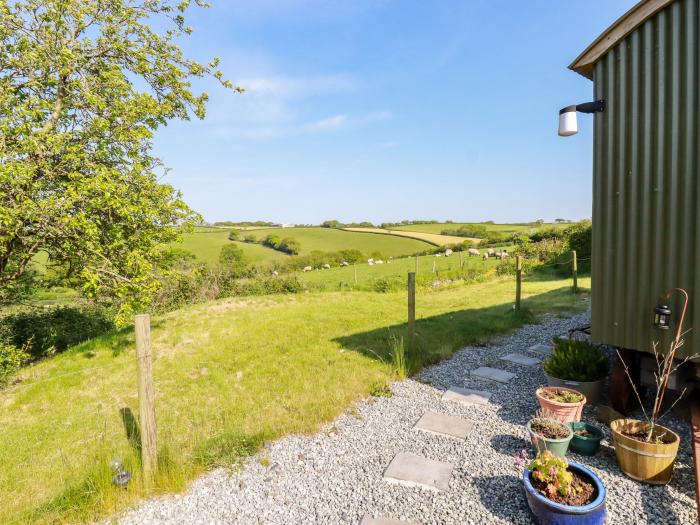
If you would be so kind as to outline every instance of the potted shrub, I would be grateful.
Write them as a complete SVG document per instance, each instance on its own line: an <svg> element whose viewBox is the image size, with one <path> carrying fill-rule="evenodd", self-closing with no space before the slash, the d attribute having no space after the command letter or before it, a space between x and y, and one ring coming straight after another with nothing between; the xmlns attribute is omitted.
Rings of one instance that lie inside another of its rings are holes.
<svg viewBox="0 0 700 525"><path fill-rule="evenodd" d="M536 390L536 396L542 410L546 411L556 419L563 422L571 422L580 421L583 409L586 402L586 397L581 393L571 388L559 387L541 387Z"/></svg>
<svg viewBox="0 0 700 525"><path fill-rule="evenodd" d="M571 450L579 454L590 456L594 455L599 450L601 440L604 436L602 429L589 423L583 422L572 422L570 425L573 432L573 436L570 445Z"/></svg>
<svg viewBox="0 0 700 525"><path fill-rule="evenodd" d="M541 453L527 465L523 472L523 483L529 507L537 522L545 524L567 524L571 525L582 524L604 524L606 519L606 490L601 480L593 472L579 464L554 455L549 450Z"/></svg>
<svg viewBox="0 0 700 525"><path fill-rule="evenodd" d="M667 383L670 376L683 364L690 359L695 359L698 355L690 356L678 362L674 361L676 351L683 343L679 326L679 333L671 344L669 352L665 355L659 352L657 343L653 343L653 351L657 367L655 374L656 389L654 403L651 415L647 414L640 396L624 360L618 355L644 415L646 421L634 419L620 419L610 422L618 465L625 474L635 480L658 485L664 485L670 481L681 438L674 431L659 424L658 421L668 414L685 393L685 389L665 413L660 414Z"/></svg>
<svg viewBox="0 0 700 525"><path fill-rule="evenodd" d="M555 419L545 412L540 410L535 415L526 425L530 438L536 452L550 451L557 456L564 457L568 449L571 440L573 436L573 431L568 425Z"/></svg>
<svg viewBox="0 0 700 525"><path fill-rule="evenodd" d="M543 365L549 386L569 387L581 392L586 398L588 403L598 404L603 387L604 380L608 373L608 360L598 347L588 342L569 339L557 338L553 340L554 346L553 352Z"/></svg>

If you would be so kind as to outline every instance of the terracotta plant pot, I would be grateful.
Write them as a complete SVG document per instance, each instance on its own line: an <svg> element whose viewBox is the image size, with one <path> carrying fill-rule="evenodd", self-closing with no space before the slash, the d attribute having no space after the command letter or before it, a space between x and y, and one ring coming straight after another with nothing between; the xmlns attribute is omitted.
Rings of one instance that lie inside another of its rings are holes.
<svg viewBox="0 0 700 525"><path fill-rule="evenodd" d="M654 438L663 436L663 443L658 444L654 442L649 443L640 441L624 435L626 433L649 432L650 424L642 421L631 419L619 419L611 422L611 426L617 461L620 468L626 475L635 480L651 484L660 485L666 484L670 481L681 438L673 431L656 423L653 433Z"/></svg>
<svg viewBox="0 0 700 525"><path fill-rule="evenodd" d="M536 396L541 408L546 411L554 418L563 422L577 422L581 420L583 407L586 403L586 397L578 391L569 388L559 387L541 387L536 390ZM556 391L563 390L573 392L582 395L583 399L577 403L563 403L547 399L541 395L543 391Z"/></svg>
<svg viewBox="0 0 700 525"><path fill-rule="evenodd" d="M549 386L572 388L581 393L586 397L586 400L589 405L596 405L600 400L605 379L591 382L581 382L556 378L545 373L547 380Z"/></svg>

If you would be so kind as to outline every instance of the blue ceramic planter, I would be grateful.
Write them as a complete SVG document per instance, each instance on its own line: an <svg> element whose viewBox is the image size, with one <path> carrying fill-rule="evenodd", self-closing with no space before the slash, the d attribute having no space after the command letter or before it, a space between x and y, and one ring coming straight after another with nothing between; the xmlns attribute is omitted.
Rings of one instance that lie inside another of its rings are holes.
<svg viewBox="0 0 700 525"><path fill-rule="evenodd" d="M531 471L524 469L523 480L528 504L537 523L541 525L604 525L606 517L606 509L605 504L606 490L601 480L592 472L576 462L569 461L570 469L584 475L594 484L596 496L593 502L584 506L568 506L557 503L542 496L532 485L530 481Z"/></svg>

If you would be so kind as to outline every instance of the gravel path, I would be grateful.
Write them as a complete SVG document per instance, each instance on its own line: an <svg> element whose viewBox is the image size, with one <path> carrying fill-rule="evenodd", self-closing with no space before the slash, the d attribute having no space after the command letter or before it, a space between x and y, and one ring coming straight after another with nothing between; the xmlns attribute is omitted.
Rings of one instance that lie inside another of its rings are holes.
<svg viewBox="0 0 700 525"><path fill-rule="evenodd" d="M515 352L530 355L526 349L535 343L547 343L551 338L588 321L586 314L568 319L548 318L540 325L528 325L486 347L466 347L449 360L424 370L418 379L393 384L394 396L386 398L369 398L314 436L290 436L271 444L236 473L221 468L197 480L185 494L148 501L117 519L120 524L223 523L258 524L358 524L365 514L424 524L532 523L517 470L511 456L525 447L529 451L524 424L536 409L535 388L546 381L540 367L527 367L499 360L499 356ZM609 433L598 456L591 458L571 454L571 458L589 467L602 477L608 491L609 524L655 523L672 525L697 523L690 438L688 424L671 418L665 422L682 436L681 446L672 482L664 488L639 484L624 476L616 464ZM436 492L386 483L381 475L397 452L408 452L455 465L448 492ZM428 410L460 416L476 423L465 442L414 430L412 425ZM441 400L443 391L455 384L495 393L486 406L467 406ZM518 374L508 385L469 377L469 370L488 365ZM593 419L587 408L583 419Z"/></svg>

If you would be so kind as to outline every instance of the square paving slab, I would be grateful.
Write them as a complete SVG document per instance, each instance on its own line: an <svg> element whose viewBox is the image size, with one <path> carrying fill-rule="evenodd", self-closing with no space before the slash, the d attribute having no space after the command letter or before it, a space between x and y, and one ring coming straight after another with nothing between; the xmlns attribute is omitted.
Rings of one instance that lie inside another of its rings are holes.
<svg viewBox="0 0 700 525"><path fill-rule="evenodd" d="M471 376L487 379L495 381L502 383L507 383L517 375L506 371L505 370L488 367L480 367L469 372Z"/></svg>
<svg viewBox="0 0 700 525"><path fill-rule="evenodd" d="M435 412L427 411L416 424L414 428L430 433L456 438L464 441L473 427L473 423L460 417Z"/></svg>
<svg viewBox="0 0 700 525"><path fill-rule="evenodd" d="M520 354L516 353L512 353L501 357L500 359L512 362L518 364L528 366L534 366L541 363L540 359L530 357Z"/></svg>
<svg viewBox="0 0 700 525"><path fill-rule="evenodd" d="M418 525L412 522L406 522L382 517L374 518L369 515L365 515L361 521L360 525Z"/></svg>
<svg viewBox="0 0 700 525"><path fill-rule="evenodd" d="M407 486L424 488L432 490L443 491L448 489L450 479L453 468L451 464L432 460L410 453L399 452L393 459L385 471L383 476L385 480Z"/></svg>
<svg viewBox="0 0 700 525"><path fill-rule="evenodd" d="M553 352L553 348L551 345L539 344L535 344L527 349L531 352L537 353L544 356L550 356Z"/></svg>
<svg viewBox="0 0 700 525"><path fill-rule="evenodd" d="M465 405L482 405L487 404L492 394L491 392L468 389L456 386L452 386L449 390L445 391L442 397L442 401L455 401Z"/></svg>

